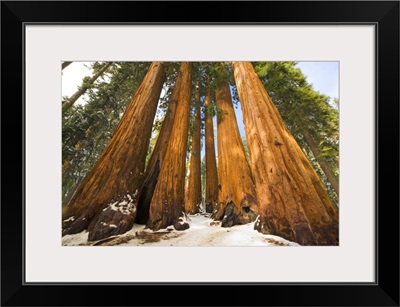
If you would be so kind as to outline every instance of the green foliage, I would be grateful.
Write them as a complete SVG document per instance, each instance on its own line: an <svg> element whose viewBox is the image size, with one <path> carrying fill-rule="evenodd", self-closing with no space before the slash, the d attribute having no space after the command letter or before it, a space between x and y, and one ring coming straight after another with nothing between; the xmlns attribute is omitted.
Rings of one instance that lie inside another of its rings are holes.
<svg viewBox="0 0 400 307"><path fill-rule="evenodd" d="M217 115L217 111L216 106L212 105L208 105L210 106L205 107L207 106L204 106L205 112L207 112L208 115L212 117L216 116Z"/></svg>
<svg viewBox="0 0 400 307"><path fill-rule="evenodd" d="M205 64L205 70L210 76L212 80L211 85L212 96L215 96L215 90L219 87L225 82L228 82L230 85L232 100L234 106L238 108L239 97L235 86L234 85L235 83L232 68L231 62L209 62Z"/></svg>
<svg viewBox="0 0 400 307"><path fill-rule="evenodd" d="M339 114L337 109L329 103L330 97L319 93L313 89L300 69L296 67L297 62L255 62L253 64L255 69L272 100L278 109L287 127L300 145L304 148L308 148L308 145L303 135L306 131L311 135L318 145L319 151L318 157L322 157L326 159L334 173L338 174L339 136ZM332 192L332 189L326 178L321 176L321 171L317 166L316 162L313 164L328 190Z"/></svg>
<svg viewBox="0 0 400 307"><path fill-rule="evenodd" d="M100 156L105 147L109 141L127 106L131 100L134 92L139 85L143 77L147 70L149 63L139 62L117 62L113 66L110 72L111 76L108 82L102 82L92 86L87 90L88 96L87 103L83 105L75 105L63 114L62 127L62 145L63 173L63 197L83 178Z"/></svg>
<svg viewBox="0 0 400 307"><path fill-rule="evenodd" d="M231 70L230 66L231 67L230 63L222 62L215 62L211 64L209 64L209 73L213 80L212 86L214 89L220 87L224 82L228 82L232 81L230 72Z"/></svg>
<svg viewBox="0 0 400 307"><path fill-rule="evenodd" d="M327 192L331 199L334 203L338 204L339 201L338 196L335 192L333 188L327 178L325 174L318 163L316 158L313 154L311 150L307 145L303 150L305 153L308 159L316 171L321 180L325 187Z"/></svg>
<svg viewBox="0 0 400 307"><path fill-rule="evenodd" d="M62 129L62 157L64 166L63 171L63 196L73 189L84 177L100 156L111 137L135 91L140 84L149 66L150 62L116 62L107 70L107 74L92 85L88 85L89 76L85 78L82 83L83 87L87 86L88 97L85 105L75 105L63 114ZM306 151L311 162L324 183L333 200L337 197L319 166L304 137L305 130L313 137L319 148L318 158L324 157L334 172L338 175L339 131L339 99L333 99L333 106L329 102L330 98L315 91L300 70L296 66L296 62L253 62L255 69L276 106L281 114L286 125L302 148ZM203 120L205 111L212 116L224 117L225 113L215 107L215 89L224 82L228 82L231 86L231 94L235 107L238 107L238 96L234 81L231 63L223 62L193 62L191 119L194 114L194 107L197 102L196 91L200 90L200 101ZM168 105L176 78L179 72L180 62L164 62L167 74L153 127L151 140L146 160L148 162L155 144L165 116L168 111ZM211 92L212 106L204 107L205 81L208 76L211 80L210 86ZM106 63L102 62L96 62L91 65L95 73ZM191 149L191 136L193 132L192 118L188 140L188 153ZM202 165L202 180L206 180L203 173L205 167L203 156ZM249 156L246 140L242 140L248 157Z"/></svg>
<svg viewBox="0 0 400 307"><path fill-rule="evenodd" d="M224 116L228 114L228 112L221 109L217 107L215 107L216 112L218 120L222 120Z"/></svg>

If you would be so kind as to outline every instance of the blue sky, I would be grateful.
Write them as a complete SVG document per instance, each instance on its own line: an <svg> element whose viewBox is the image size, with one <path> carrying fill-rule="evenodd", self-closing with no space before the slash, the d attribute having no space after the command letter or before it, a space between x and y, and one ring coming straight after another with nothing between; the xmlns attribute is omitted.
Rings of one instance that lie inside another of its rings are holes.
<svg viewBox="0 0 400 307"><path fill-rule="evenodd" d="M309 61L307 62L298 62L296 67L300 68L304 75L306 75L308 83L312 84L313 89L332 98L339 98L339 62L313 62ZM79 62L81 63L74 62L63 71L62 82L62 95L70 96L75 92L85 76L91 76L92 71L83 65L91 63L87 62ZM235 110L238 124L241 136L245 136L243 121L240 105ZM204 155L204 147L203 145L202 155ZM215 126L216 131L216 122L214 122Z"/></svg>
<svg viewBox="0 0 400 307"><path fill-rule="evenodd" d="M297 67L300 68L307 77L308 82L313 85L314 90L318 91L331 97L339 98L339 62L298 62ZM74 62L63 71L62 82L62 95L69 96L73 94L77 89L77 88L81 83L84 76L91 76L92 72L83 64L90 64L90 62Z"/></svg>
<svg viewBox="0 0 400 307"><path fill-rule="evenodd" d="M308 61L310 62L300 62L296 65L302 72L307 78L307 82L312 85L314 90L331 97L331 101L334 98L339 98L339 62L314 62ZM241 136L245 136L245 133L243 123L243 119L240 107L238 107L235 111L240 132Z"/></svg>
<svg viewBox="0 0 400 307"><path fill-rule="evenodd" d="M300 68L304 75L306 75L308 83L313 85L314 90L318 91L322 94L326 94L332 98L339 98L339 62L299 62L296 67Z"/></svg>

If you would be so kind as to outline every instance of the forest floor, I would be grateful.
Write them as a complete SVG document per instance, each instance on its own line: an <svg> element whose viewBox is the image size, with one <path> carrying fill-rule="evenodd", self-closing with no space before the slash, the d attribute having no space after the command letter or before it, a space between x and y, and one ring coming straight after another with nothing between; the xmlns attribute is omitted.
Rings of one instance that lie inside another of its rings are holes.
<svg viewBox="0 0 400 307"><path fill-rule="evenodd" d="M145 229L145 225L134 224L134 227L127 233L98 241L88 242L88 234L86 231L73 235L67 235L62 238L62 245L67 246L133 246L214 246L222 247L233 246L299 246L298 244L284 239L278 236L268 235L263 235L254 229L254 222L248 224L235 226L228 228L221 227L220 222L212 220L208 214L187 215L186 221L190 224L190 228L184 231L177 231L172 226L155 232Z"/></svg>

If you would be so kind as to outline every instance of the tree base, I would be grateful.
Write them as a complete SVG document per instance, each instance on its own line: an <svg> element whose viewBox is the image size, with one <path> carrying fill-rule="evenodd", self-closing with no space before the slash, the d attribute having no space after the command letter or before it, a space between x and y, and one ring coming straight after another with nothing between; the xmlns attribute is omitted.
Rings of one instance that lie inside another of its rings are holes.
<svg viewBox="0 0 400 307"><path fill-rule="evenodd" d="M85 214L82 215L82 216L75 220L73 216L63 221L62 232L62 236L79 233L86 229L89 224L90 220L90 219L87 218Z"/></svg>
<svg viewBox="0 0 400 307"><path fill-rule="evenodd" d="M87 229L89 233L88 241L96 241L104 239L111 236L122 234L130 230L133 226L136 217L137 205L133 198L129 194L117 201L113 202L96 214L93 214L90 210L86 210L76 221L73 216L63 221L63 230L62 235L75 234Z"/></svg>
<svg viewBox="0 0 400 307"><path fill-rule="evenodd" d="M175 230L182 231L190 228L189 224L188 223L184 223L178 222L174 224L174 226Z"/></svg>
<svg viewBox="0 0 400 307"><path fill-rule="evenodd" d="M241 225L245 224L250 223L256 220L257 214L253 208L249 206L243 206L241 212L238 212L238 208L233 202L229 202L225 207L221 206L219 210L213 216L214 220L221 220L221 227L231 227L237 225Z"/></svg>
<svg viewBox="0 0 400 307"><path fill-rule="evenodd" d="M135 219L136 213L124 214L119 211L115 211L107 208L108 209L100 213L96 219L92 221L88 228L89 235L88 236L88 241L96 241L101 240L107 238L111 236L122 234L132 229Z"/></svg>
<svg viewBox="0 0 400 307"><path fill-rule="evenodd" d="M167 219L162 219L155 221L148 220L148 222L146 226L147 229L150 229L154 231L157 231L161 229L165 229L170 226L173 226L176 230L181 231L188 229L190 227L186 220L185 216L181 216L177 218L176 222L165 220Z"/></svg>
<svg viewBox="0 0 400 307"><path fill-rule="evenodd" d="M206 207L205 209L207 213L212 213L213 211L213 204L212 203L208 203L207 202Z"/></svg>
<svg viewBox="0 0 400 307"><path fill-rule="evenodd" d="M267 234L279 236L287 240L295 242L303 246L328 245L339 245L335 243L335 239L331 240L317 240L315 234L307 222L301 222L295 225L290 225L287 219L283 218L277 221L273 222L274 218L260 217L255 221L254 229L258 231L263 234Z"/></svg>

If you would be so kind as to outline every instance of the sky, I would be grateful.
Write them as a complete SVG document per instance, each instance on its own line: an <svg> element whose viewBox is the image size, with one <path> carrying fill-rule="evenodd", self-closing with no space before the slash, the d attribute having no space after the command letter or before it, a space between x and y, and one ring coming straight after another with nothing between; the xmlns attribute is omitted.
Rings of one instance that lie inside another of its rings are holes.
<svg viewBox="0 0 400 307"><path fill-rule="evenodd" d="M329 95L331 99L335 98L339 98L339 62L335 61L330 62L299 62L296 67L300 68L304 75L306 75L308 83L313 85L314 90L318 91L322 94Z"/></svg>
<svg viewBox="0 0 400 307"><path fill-rule="evenodd" d="M84 65L89 65L93 62L73 62L62 71L62 97L66 96L69 97L73 95L77 90L78 86L82 85L82 81L85 76L92 76L92 70ZM82 97L75 103L80 103L84 102Z"/></svg>
<svg viewBox="0 0 400 307"><path fill-rule="evenodd" d="M339 98L339 62L310 62L298 62L296 67L301 69L302 72L307 78L308 83L312 85L314 90L331 97L331 102L335 98ZM242 113L241 112L240 105L235 111L239 128L240 134L243 136L245 136Z"/></svg>
<svg viewBox="0 0 400 307"><path fill-rule="evenodd" d="M300 68L304 75L306 75L308 83L312 85L314 90L331 97L331 102L333 98L339 98L339 62L321 62L323 61L315 62L309 61L307 62L298 62L296 67ZM78 86L80 86L84 77L92 75L92 71L86 66L89 66L91 62L74 62L62 71L62 96L71 96L76 91ZM235 110L240 133L243 136L245 136L243 121L240 104ZM76 103L84 103L84 98L81 97ZM204 145L201 155L204 156ZM216 123L214 120L214 127L216 130Z"/></svg>
<svg viewBox="0 0 400 307"><path fill-rule="evenodd" d="M314 90L318 91L331 97L339 98L339 62L335 62L298 62L296 67L300 68L307 77L308 82L313 85ZM88 65L92 62L74 62L62 71L62 96L70 96L75 92L85 76L92 76L92 71L84 65Z"/></svg>

